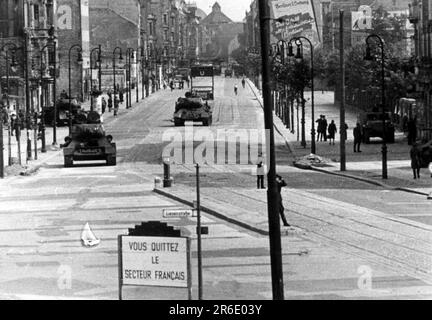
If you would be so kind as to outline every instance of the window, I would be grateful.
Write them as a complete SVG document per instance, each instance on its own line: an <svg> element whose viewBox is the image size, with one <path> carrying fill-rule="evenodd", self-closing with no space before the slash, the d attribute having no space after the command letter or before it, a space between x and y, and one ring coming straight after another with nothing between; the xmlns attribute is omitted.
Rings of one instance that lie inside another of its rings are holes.
<svg viewBox="0 0 432 320"><path fill-rule="evenodd" d="M163 14L163 22L166 26L168 23L168 19L167 14Z"/></svg>
<svg viewBox="0 0 432 320"><path fill-rule="evenodd" d="M154 24L151 20L149 23L149 35L152 36L154 35Z"/></svg>

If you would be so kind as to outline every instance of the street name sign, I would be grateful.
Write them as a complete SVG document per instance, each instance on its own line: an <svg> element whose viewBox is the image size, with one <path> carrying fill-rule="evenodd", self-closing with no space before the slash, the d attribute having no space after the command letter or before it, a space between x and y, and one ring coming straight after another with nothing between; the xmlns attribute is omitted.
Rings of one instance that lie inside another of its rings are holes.
<svg viewBox="0 0 432 320"><path fill-rule="evenodd" d="M121 239L122 262L121 260L123 285L140 286L152 286L167 287L188 288L188 243L187 238L144 237L124 236Z"/></svg>
<svg viewBox="0 0 432 320"><path fill-rule="evenodd" d="M164 209L163 212L163 217L166 218L180 218L193 217L197 217L197 213L196 210L190 209Z"/></svg>

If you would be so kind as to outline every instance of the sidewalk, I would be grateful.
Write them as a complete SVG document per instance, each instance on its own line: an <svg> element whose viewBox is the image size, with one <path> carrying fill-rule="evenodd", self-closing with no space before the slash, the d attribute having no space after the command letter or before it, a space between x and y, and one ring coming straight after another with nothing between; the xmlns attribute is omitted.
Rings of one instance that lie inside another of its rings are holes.
<svg viewBox="0 0 432 320"><path fill-rule="evenodd" d="M388 144L388 173L389 177L386 181L382 179L382 170L381 149L382 145L380 139L368 145L362 145L362 154L355 154L353 151L353 137L352 130L355 126L357 119L357 115L354 110L348 109L346 113L346 122L349 126L348 135L348 139L346 147L347 159L347 172L340 172L340 145L337 140L335 146L330 146L328 142L316 142L317 155L330 160L323 165L315 166L310 165L306 166L298 166L299 168L347 177L359 180L384 187L385 188L416 193L422 195L429 196L432 191L432 179L429 170L422 168L422 179L414 181L411 166L411 162L409 154L410 148L407 144L405 136L399 132L396 136L396 144ZM275 134L279 133L290 147L295 157L299 159L310 155L310 136L311 128L310 105L306 107L306 129L307 145L306 149L302 147L297 139L297 133L293 133L288 129L276 115L274 115L274 122L276 130ZM333 104L333 93L326 92L324 95L320 91L316 95L315 117L321 114L333 114L338 113L338 107ZM262 105L263 101L258 89L251 82L251 86ZM339 114L328 120L335 120L337 125L339 122Z"/></svg>
<svg viewBox="0 0 432 320"><path fill-rule="evenodd" d="M48 126L46 128L45 133L46 147L47 153L41 153L42 144L41 140L37 140L37 160L35 156L34 130L29 132L32 145L32 158L27 162L27 134L26 130L22 130L20 139L21 159L21 165L18 164L18 144L15 136L11 136L10 148L13 165L8 167L9 154L8 131L7 126L4 127L3 136L4 147L3 152L5 168L5 178L21 175L31 175L47 162L58 155L61 150L59 146L64 142L64 138L68 135L69 131L68 127L57 127L56 139L57 145L53 145L53 128ZM113 112L109 113L108 109L102 118L105 124L110 122L114 119ZM126 101L120 105L118 116L120 117L127 112L126 107ZM132 91L132 107L137 104L136 101L136 89ZM87 101L81 105L84 110L90 110L90 101ZM146 99L142 100L142 88L139 86L139 104ZM107 99L107 95L103 96Z"/></svg>

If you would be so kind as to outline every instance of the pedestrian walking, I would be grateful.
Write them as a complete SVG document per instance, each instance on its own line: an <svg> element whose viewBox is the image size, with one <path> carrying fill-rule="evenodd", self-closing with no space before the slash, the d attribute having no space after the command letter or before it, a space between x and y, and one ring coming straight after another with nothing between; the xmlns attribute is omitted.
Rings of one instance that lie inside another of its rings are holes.
<svg viewBox="0 0 432 320"><path fill-rule="evenodd" d="M234 87L235 96L236 95L238 95L238 87L237 83Z"/></svg>
<svg viewBox="0 0 432 320"><path fill-rule="evenodd" d="M354 137L354 153L358 152L359 153L363 152L360 150L362 139L362 130L359 122L357 124L353 131Z"/></svg>
<svg viewBox="0 0 432 320"><path fill-rule="evenodd" d="M246 82L244 78L243 77L242 82L243 89L245 89Z"/></svg>
<svg viewBox="0 0 432 320"><path fill-rule="evenodd" d="M281 192L282 188L287 186L286 182L283 180L281 176L277 175L276 176L276 180L278 191L279 211L281 218L285 227L290 227L290 225L287 221L286 217L284 213L283 198L282 200Z"/></svg>
<svg viewBox="0 0 432 320"><path fill-rule="evenodd" d="M108 103L108 112L110 113L112 112L113 104L112 96L110 95L109 94Z"/></svg>
<svg viewBox="0 0 432 320"><path fill-rule="evenodd" d="M326 118L324 114L323 116L322 129L323 134L324 142L327 142L327 137L328 123Z"/></svg>
<svg viewBox="0 0 432 320"><path fill-rule="evenodd" d="M262 154L260 153L258 157L257 166L257 189L265 189L264 182L264 174L265 176Z"/></svg>
<svg viewBox="0 0 432 320"><path fill-rule="evenodd" d="M119 107L119 99L116 97L115 96L114 103L114 116L116 117L118 113Z"/></svg>
<svg viewBox="0 0 432 320"><path fill-rule="evenodd" d="M332 120L330 126L329 124L328 131L329 135L330 145L332 145L332 141L334 146L335 144L335 136L337 132L337 128L335 123L334 120Z"/></svg>
<svg viewBox="0 0 432 320"><path fill-rule="evenodd" d="M172 79L170 82L171 93L174 89L174 83Z"/></svg>
<svg viewBox="0 0 432 320"><path fill-rule="evenodd" d="M318 124L317 129L317 134L318 132L317 138L317 142L322 141L323 141L323 136L325 133L325 131L323 131L324 122L323 121L323 115L320 115L320 118L315 122Z"/></svg>
<svg viewBox="0 0 432 320"><path fill-rule="evenodd" d="M410 151L411 165L411 167L413 171L414 179L420 179L421 161L421 157L419 148L419 144L416 142L414 142L412 147Z"/></svg>
<svg viewBox="0 0 432 320"><path fill-rule="evenodd" d="M102 101L102 114L104 114L106 112L107 102L103 96Z"/></svg>
<svg viewBox="0 0 432 320"><path fill-rule="evenodd" d="M123 104L124 100L124 96L123 89L119 90L119 103L122 104Z"/></svg>
<svg viewBox="0 0 432 320"><path fill-rule="evenodd" d="M408 145L412 145L416 142L417 138L417 118L415 117L409 120L407 125L408 133Z"/></svg>
<svg viewBox="0 0 432 320"><path fill-rule="evenodd" d="M345 132L345 141L347 141L348 137L348 133L349 127L345 122L344 126Z"/></svg>

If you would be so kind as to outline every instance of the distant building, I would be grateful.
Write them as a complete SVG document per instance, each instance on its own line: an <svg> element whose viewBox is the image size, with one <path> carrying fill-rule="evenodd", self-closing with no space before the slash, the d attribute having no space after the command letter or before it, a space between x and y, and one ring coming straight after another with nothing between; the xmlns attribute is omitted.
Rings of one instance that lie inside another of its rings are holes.
<svg viewBox="0 0 432 320"><path fill-rule="evenodd" d="M223 13L220 5L217 1L212 8L212 12L205 18L201 22L206 34L207 38L204 49L203 56L204 60L216 60L228 62L229 56L229 48L232 41L240 34L244 32L244 23L235 23Z"/></svg>

